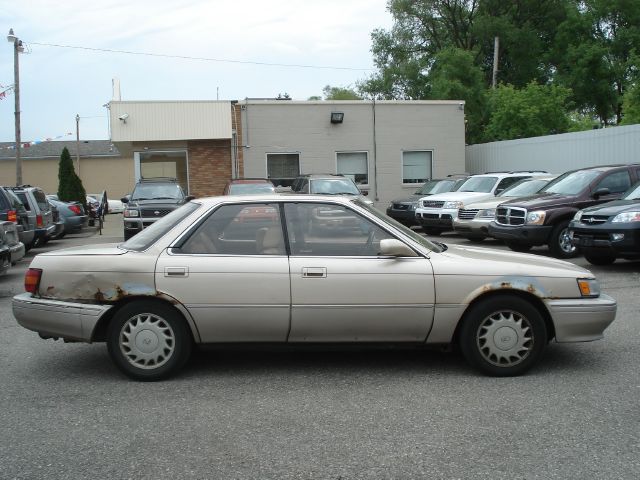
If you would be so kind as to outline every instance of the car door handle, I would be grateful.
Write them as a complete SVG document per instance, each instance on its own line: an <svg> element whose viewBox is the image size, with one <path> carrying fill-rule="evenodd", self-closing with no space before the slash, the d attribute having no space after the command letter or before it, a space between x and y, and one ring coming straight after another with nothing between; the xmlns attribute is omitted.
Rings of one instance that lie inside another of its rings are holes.
<svg viewBox="0 0 640 480"><path fill-rule="evenodd" d="M164 276L167 277L188 277L189 275L189 271L188 267L165 267L164 272Z"/></svg>
<svg viewBox="0 0 640 480"><path fill-rule="evenodd" d="M327 274L327 269L324 267L304 267L302 270L303 277L308 278L326 278Z"/></svg>

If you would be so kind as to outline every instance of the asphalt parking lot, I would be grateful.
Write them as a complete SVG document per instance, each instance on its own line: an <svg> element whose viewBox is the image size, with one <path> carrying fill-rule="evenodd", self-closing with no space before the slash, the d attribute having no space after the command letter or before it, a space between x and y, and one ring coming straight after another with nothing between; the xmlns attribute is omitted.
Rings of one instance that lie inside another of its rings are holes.
<svg viewBox="0 0 640 480"><path fill-rule="evenodd" d="M640 479L640 344L639 340L640 262L619 261L607 267L594 267L579 256L571 262L589 267L600 279L603 291L619 300L618 316L601 341L583 344L550 344L542 363L525 377L499 379L484 377L469 369L457 352L353 349L203 349L177 378L159 383L136 383L125 378L112 366L104 345L67 344L42 339L17 325L10 312L11 295L22 291L22 278L30 260L26 258L0 280L0 478L37 479L125 478L302 479L468 479L567 479L571 478ZM89 231L50 243L42 250L93 243L122 241L121 215L110 215L102 235ZM447 233L437 240L480 248L506 248L490 240L480 247ZM544 248L532 252L543 256Z"/></svg>

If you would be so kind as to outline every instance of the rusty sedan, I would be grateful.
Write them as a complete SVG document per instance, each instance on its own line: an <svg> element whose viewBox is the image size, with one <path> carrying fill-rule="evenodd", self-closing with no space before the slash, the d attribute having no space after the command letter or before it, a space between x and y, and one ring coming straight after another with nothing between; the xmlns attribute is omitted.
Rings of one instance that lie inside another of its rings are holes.
<svg viewBox="0 0 640 480"><path fill-rule="evenodd" d="M36 255L25 276L26 292L13 298L13 314L22 326L39 333L41 337L86 342L105 342L114 364L127 375L138 380L160 380L177 372L187 361L195 344L269 343L278 345L343 344L400 344L418 347L457 344L466 360L485 375L512 376L524 373L538 361L549 341L568 342L599 340L616 315L616 300L602 293L592 272L564 261L511 252L455 246L432 242L357 199L309 195L289 196L267 194L249 197L231 196L196 199L172 212L124 243L64 249ZM317 226L319 209L327 209L351 220L328 230ZM261 216L250 222L239 221L249 208L272 209L277 214Z"/></svg>

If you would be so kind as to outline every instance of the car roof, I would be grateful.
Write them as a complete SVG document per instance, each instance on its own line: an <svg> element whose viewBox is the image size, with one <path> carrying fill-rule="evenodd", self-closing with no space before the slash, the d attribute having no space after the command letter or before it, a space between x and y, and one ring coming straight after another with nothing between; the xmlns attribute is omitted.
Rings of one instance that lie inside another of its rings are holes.
<svg viewBox="0 0 640 480"><path fill-rule="evenodd" d="M234 195L203 197L198 197L190 202L201 203L208 206L223 203L242 203L281 202L285 201L292 202L302 202L306 201L313 202L349 204L357 200L348 196L334 196L311 194L297 194L289 192L275 193L255 194L250 196L244 195Z"/></svg>
<svg viewBox="0 0 640 480"><path fill-rule="evenodd" d="M235 184L253 184L268 183L272 183L270 180L262 178L244 178L240 179L233 179L228 181L228 185Z"/></svg>

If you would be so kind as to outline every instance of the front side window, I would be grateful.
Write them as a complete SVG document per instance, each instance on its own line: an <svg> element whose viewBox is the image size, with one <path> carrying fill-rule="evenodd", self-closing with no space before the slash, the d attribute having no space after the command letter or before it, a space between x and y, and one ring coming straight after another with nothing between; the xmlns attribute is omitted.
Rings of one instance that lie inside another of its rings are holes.
<svg viewBox="0 0 640 480"><path fill-rule="evenodd" d="M599 172L595 170L584 170L578 171L568 172L556 178L540 190L540 192L554 193L562 195L577 195L587 187L599 174Z"/></svg>
<svg viewBox="0 0 640 480"><path fill-rule="evenodd" d="M364 217L344 206L331 204L306 203L290 203L285 205L285 214L287 221L287 229L292 255L303 256L374 256L378 255L381 239L393 238L391 235Z"/></svg>
<svg viewBox="0 0 640 480"><path fill-rule="evenodd" d="M631 184L630 174L626 171L619 171L611 174L607 176L599 182L594 191L597 191L598 189L605 188L609 189L610 193L620 193L624 192L630 188Z"/></svg>
<svg viewBox="0 0 640 480"><path fill-rule="evenodd" d="M209 215L179 247L182 253L195 254L251 255L286 255L278 205L269 203L242 203L221 206Z"/></svg>
<svg viewBox="0 0 640 480"><path fill-rule="evenodd" d="M299 153L269 153L267 156L267 178L276 186L291 186L300 173L299 162Z"/></svg>
<svg viewBox="0 0 640 480"><path fill-rule="evenodd" d="M432 151L404 151L402 154L402 176L403 184L423 183L432 177Z"/></svg>
<svg viewBox="0 0 640 480"><path fill-rule="evenodd" d="M365 185L369 183L368 178L368 167L367 152L337 152L337 173L351 179L358 185Z"/></svg>

